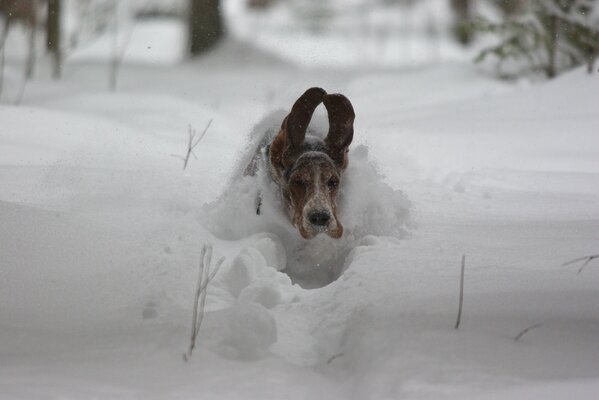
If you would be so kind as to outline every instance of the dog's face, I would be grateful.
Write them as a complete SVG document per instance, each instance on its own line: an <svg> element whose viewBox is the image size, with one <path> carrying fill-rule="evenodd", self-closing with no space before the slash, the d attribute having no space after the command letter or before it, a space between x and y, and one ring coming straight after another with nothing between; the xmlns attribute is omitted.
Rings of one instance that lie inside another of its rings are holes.
<svg viewBox="0 0 599 400"><path fill-rule="evenodd" d="M336 199L343 171L346 167L348 149L353 137L353 127L354 113L350 101L340 94L328 95L322 89L312 88L305 92L295 103L289 115L285 118L280 132L270 145L269 154L273 177L279 184L291 221L304 239L311 239L319 233L325 233L333 238L340 238L343 233L343 227L337 216ZM325 104L329 118L329 133L324 140L313 137L306 138L306 129L314 111L321 101Z"/></svg>
<svg viewBox="0 0 599 400"><path fill-rule="evenodd" d="M302 237L309 239L323 232L334 238L342 237L343 228L338 220L336 210L336 198L341 176L340 172L329 157L324 153L311 151L304 154L297 159L283 189L283 194L293 223L299 230Z"/></svg>

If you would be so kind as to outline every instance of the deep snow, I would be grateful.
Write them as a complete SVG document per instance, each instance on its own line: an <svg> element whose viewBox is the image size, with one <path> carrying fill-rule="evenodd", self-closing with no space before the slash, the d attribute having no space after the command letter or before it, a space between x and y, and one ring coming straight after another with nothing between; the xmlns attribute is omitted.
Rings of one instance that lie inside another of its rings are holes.
<svg viewBox="0 0 599 400"><path fill-rule="evenodd" d="M561 398L594 399L599 391L599 267L591 263L581 275L562 262L599 251L599 112L599 80L578 69L550 83L499 83L463 62L411 69L300 70L231 39L210 56L179 66L124 64L117 93L106 91L106 66L82 55L66 64L64 81L55 83L41 75L27 86L22 106L0 106L0 398L223 398L430 399ZM305 88L316 85L347 94L357 111L356 133L341 202L346 234L340 242L320 237L311 242L301 241L280 213L275 196L268 200L262 218L252 212L258 179L238 176L254 143L253 128L277 109L287 109ZM200 246L208 241L227 259L209 289L206 316L196 352L187 364L180 357L187 347ZM185 172L175 155L184 153L189 125L200 131L210 119L214 121ZM456 316L460 255L467 254L464 315L460 331L452 330ZM543 324L515 342L515 335L534 324ZM9 61L9 80L17 66ZM281 269L292 269L294 281ZM342 271L338 280L323 286Z"/></svg>

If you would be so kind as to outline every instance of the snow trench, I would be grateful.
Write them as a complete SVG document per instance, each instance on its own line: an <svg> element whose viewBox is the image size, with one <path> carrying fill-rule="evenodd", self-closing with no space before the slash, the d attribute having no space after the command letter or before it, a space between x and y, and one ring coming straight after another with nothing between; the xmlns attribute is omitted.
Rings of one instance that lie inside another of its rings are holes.
<svg viewBox="0 0 599 400"><path fill-rule="evenodd" d="M225 192L216 200L206 205L203 213L204 227L221 240L239 240L252 237L256 238L239 256L246 257L258 250L270 268L287 273L294 282L305 288L322 287L337 279L351 264L350 251L367 236L381 236L402 239L409 235L411 203L403 192L390 187L369 158L368 146L363 144L354 145L350 152L349 165L343 176L337 201L340 219L345 228L341 239L334 239L322 234L311 240L303 239L289 221L276 186L269 178L264 166L260 166L255 176L246 176L242 172L257 148L264 145L277 131L283 116L282 112L274 112L262 120L252 131L247 148L239 158L239 163ZM315 116L309 128L311 133L321 136L326 135L327 123L322 114ZM259 196L261 200L261 213L257 216L256 207Z"/></svg>
<svg viewBox="0 0 599 400"><path fill-rule="evenodd" d="M243 175L243 171L258 148L264 145L276 133L284 114L276 111L263 119L252 132L245 150L238 157L239 161L224 192L215 200L205 205L201 213L201 223L220 243L228 259L211 285L204 337L210 348L225 357L236 359L255 359L272 352L281 355L294 363L312 365L320 362L322 346L330 347L329 352L339 347L353 310L342 305L342 299L329 299L327 309L337 303L342 310L331 320L333 327L322 335L311 331L314 323L326 317L327 313L316 312L322 317L309 316L310 302L304 304L307 296L310 292L324 299L334 295L334 291L307 290L323 288L342 276L365 249L378 243L397 244L400 240L409 236L411 223L410 212L412 205L404 193L389 186L369 157L368 146L355 143L350 150L349 165L343 176L337 201L340 220L344 226L344 235L339 239L333 239L321 233L312 240L305 240L291 224L284 210L278 191L262 166L254 176ZM314 117L309 129L311 134L324 135L328 126L323 114ZM261 200L261 213L257 216L256 207L259 192ZM288 307L296 307L296 311L289 313Z"/></svg>

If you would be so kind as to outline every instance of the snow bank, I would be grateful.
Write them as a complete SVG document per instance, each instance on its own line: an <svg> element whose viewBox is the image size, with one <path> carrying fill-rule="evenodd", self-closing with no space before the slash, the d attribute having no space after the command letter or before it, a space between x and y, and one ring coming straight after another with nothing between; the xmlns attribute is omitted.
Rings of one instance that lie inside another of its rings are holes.
<svg viewBox="0 0 599 400"><path fill-rule="evenodd" d="M597 192L598 188L591 176L599 172L595 149L597 145L596 126L599 126L599 115L594 108L594 100L599 89L598 80L579 69L544 85L531 87L524 83L517 87L489 81L473 69L468 73L461 67L413 71L402 76L366 76L350 85L349 95L360 112L356 122L356 130L369 144L371 151L392 185L397 187L417 177L422 179L457 187L467 186L470 182L491 186L499 184L493 177L499 170L504 178L512 177L515 181L500 183L516 190L532 188L546 191ZM591 174L584 184L577 178L570 180L557 178L555 173L565 174L574 171ZM577 115L574 120L566 115Z"/></svg>

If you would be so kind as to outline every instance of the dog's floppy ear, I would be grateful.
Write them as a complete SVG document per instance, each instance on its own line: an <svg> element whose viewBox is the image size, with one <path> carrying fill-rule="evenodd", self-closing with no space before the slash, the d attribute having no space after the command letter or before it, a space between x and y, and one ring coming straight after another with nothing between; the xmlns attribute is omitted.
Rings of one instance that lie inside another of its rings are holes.
<svg viewBox="0 0 599 400"><path fill-rule="evenodd" d="M348 148L352 141L353 137L353 126L355 115L351 102L344 96L340 94L331 94L324 97L323 102L327 110L329 122L329 131L325 141L331 157L341 168L345 168L347 161L346 155Z"/></svg>
<svg viewBox="0 0 599 400"><path fill-rule="evenodd" d="M317 107L323 100L327 92L321 88L316 87L312 87L299 97L294 104L290 112L282 123L282 130L287 132L287 150L297 148L303 144L305 137L307 128L314 112Z"/></svg>

